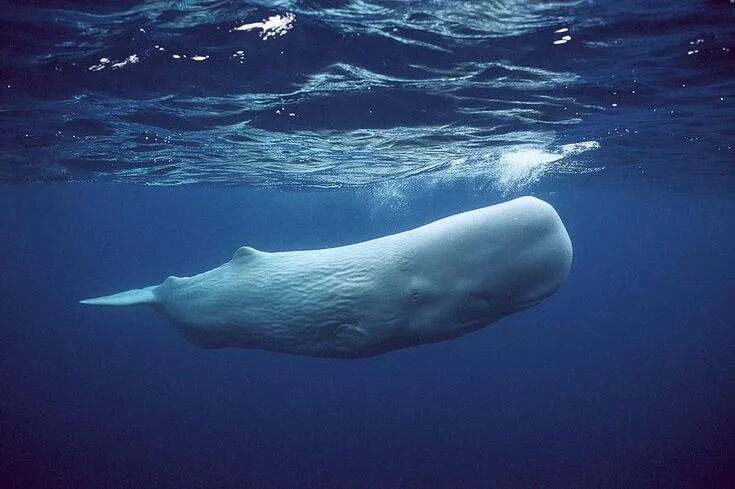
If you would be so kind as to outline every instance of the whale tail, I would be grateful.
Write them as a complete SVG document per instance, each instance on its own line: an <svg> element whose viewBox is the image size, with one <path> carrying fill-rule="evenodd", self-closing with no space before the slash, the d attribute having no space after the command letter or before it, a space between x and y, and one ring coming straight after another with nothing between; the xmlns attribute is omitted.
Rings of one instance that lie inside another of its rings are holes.
<svg viewBox="0 0 735 489"><path fill-rule="evenodd" d="M139 289L134 289L110 295L82 300L79 302L82 304L112 306L123 306L144 304L153 305L158 303L159 299L155 292L156 286Z"/></svg>

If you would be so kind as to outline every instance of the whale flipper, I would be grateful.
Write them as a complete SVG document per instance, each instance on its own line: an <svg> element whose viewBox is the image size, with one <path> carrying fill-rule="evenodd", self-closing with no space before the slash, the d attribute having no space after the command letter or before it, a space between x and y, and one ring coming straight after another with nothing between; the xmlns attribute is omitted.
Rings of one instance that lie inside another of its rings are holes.
<svg viewBox="0 0 735 489"><path fill-rule="evenodd" d="M119 293L100 297L81 300L80 304L115 306L123 306L143 304L147 304L151 305L160 302L155 292L156 286L141 289L134 289Z"/></svg>

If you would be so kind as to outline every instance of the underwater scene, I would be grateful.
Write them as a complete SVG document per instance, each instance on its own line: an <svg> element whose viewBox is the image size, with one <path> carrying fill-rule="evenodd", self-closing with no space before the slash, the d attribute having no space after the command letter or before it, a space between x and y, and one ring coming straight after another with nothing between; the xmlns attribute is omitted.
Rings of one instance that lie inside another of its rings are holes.
<svg viewBox="0 0 735 489"><path fill-rule="evenodd" d="M8 0L0 15L0 488L735 488L735 1L559 0L246 0L116 1Z"/></svg>

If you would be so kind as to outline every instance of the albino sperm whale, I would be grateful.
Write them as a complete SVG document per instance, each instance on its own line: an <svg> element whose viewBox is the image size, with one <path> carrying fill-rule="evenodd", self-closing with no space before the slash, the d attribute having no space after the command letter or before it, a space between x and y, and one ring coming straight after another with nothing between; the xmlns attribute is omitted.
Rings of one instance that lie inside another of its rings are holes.
<svg viewBox="0 0 735 489"><path fill-rule="evenodd" d="M85 305L118 305L149 304L174 321L185 337L197 346L255 348L322 357L354 358L374 355L398 348L449 339L479 329L504 316L537 304L557 290L568 276L572 259L572 246L565 227L552 206L534 197L525 197L448 217L414 229L352 245L326 249L269 253L246 247L239 248L229 262L209 271L190 277L169 277L162 284L81 301Z"/></svg>

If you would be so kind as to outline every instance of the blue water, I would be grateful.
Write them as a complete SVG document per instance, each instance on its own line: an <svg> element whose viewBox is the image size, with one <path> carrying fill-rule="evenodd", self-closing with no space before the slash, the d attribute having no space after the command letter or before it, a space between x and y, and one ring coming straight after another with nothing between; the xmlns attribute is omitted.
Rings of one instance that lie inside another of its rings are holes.
<svg viewBox="0 0 735 489"><path fill-rule="evenodd" d="M8 2L0 12L0 384L0 488L129 488L272 487L665 488L735 487L735 169L735 5L728 1L571 1L325 0L241 2ZM402 231L444 216L529 194L551 202L564 220L574 245L574 266L565 287L542 304L458 339L351 361L307 358L254 350L201 350L187 343L164 318L145 308L95 308L79 306L78 299L160 282L169 275L190 275L220 265L242 244L273 251L337 246Z"/></svg>

